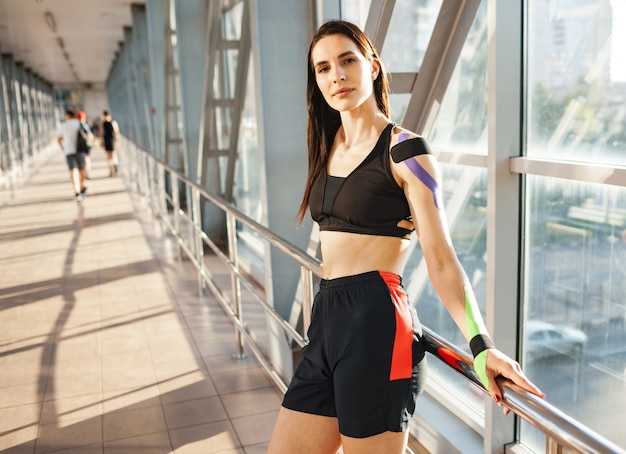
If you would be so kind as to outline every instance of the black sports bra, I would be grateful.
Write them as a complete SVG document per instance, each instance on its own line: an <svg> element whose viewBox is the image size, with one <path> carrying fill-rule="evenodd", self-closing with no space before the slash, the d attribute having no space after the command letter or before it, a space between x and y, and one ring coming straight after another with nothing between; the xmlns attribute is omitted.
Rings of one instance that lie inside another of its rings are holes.
<svg viewBox="0 0 626 454"><path fill-rule="evenodd" d="M309 203L312 218L318 223L321 231L339 231L353 233L396 237L409 239L414 229L406 229L396 225L403 220L411 221L411 213L403 190L394 179L389 161L391 133L395 124L389 124L382 132L376 144L368 156L346 178L327 175L325 167L312 186ZM403 159L428 152L422 138L413 138L405 141L393 147L392 152L395 159L398 151Z"/></svg>

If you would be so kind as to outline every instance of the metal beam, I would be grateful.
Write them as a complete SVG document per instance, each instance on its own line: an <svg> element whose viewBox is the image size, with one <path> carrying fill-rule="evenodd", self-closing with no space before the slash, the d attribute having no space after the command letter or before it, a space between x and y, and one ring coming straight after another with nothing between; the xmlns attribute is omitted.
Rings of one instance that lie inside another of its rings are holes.
<svg viewBox="0 0 626 454"><path fill-rule="evenodd" d="M510 157L520 155L522 115L521 103L522 65L522 31L523 15L521 3L514 7L501 1L489 0L487 6L488 60L488 110L487 199L486 318L485 322L499 349L514 359L517 355L519 308L520 268L521 208L520 177L510 172L509 163ZM488 402L485 409L484 453L501 453L505 445L515 441L515 420L505 417L498 407Z"/></svg>
<svg viewBox="0 0 626 454"><path fill-rule="evenodd" d="M370 6L366 23L364 30L370 38L376 49L380 52L382 51L385 37L386 37L394 6L395 6L395 0L372 0Z"/></svg>

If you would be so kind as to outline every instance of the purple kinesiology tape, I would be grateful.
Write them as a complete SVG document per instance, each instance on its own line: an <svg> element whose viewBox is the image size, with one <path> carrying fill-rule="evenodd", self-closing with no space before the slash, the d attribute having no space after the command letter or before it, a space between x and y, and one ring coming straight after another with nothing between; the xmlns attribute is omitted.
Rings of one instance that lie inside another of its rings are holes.
<svg viewBox="0 0 626 454"><path fill-rule="evenodd" d="M437 209L441 209L443 205L441 198L441 191L436 181L417 161L410 158L422 154L427 154L430 152L422 138L410 139L419 145L407 152L407 149L400 151L398 148L395 154L392 148L392 157L395 162L404 162L414 175L432 191L433 195L434 203ZM401 143L405 141L409 138L409 133L405 132L401 132L399 135L398 144L396 147Z"/></svg>

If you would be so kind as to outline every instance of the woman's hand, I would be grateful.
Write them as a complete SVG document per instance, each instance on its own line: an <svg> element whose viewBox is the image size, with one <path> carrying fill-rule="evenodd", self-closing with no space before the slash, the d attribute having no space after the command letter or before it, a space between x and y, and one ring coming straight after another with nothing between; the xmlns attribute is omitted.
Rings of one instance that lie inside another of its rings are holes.
<svg viewBox="0 0 626 454"><path fill-rule="evenodd" d="M486 373L489 381L488 392L496 403L503 408L504 414L508 414L511 410L506 407L502 407L503 389L499 384L497 378L502 377L509 380L523 390L543 398L546 397L544 393L526 377L518 362L513 360L497 349L487 349Z"/></svg>

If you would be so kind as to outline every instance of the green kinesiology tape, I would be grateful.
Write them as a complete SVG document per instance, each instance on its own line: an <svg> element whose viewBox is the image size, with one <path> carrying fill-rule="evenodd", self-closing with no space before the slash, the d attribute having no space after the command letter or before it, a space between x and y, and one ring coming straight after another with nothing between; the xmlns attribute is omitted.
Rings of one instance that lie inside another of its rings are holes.
<svg viewBox="0 0 626 454"><path fill-rule="evenodd" d="M476 373L482 384L488 389L489 383L486 373L487 349L495 347L489 336L483 323L479 308L470 284L466 283L464 286L465 304L465 315L468 339L474 356L473 366Z"/></svg>
<svg viewBox="0 0 626 454"><path fill-rule="evenodd" d="M474 295L471 285L467 282L464 286L465 304L465 313L467 332L468 340L471 340L474 336L487 333L482 323L478 324L482 319L479 308Z"/></svg>

